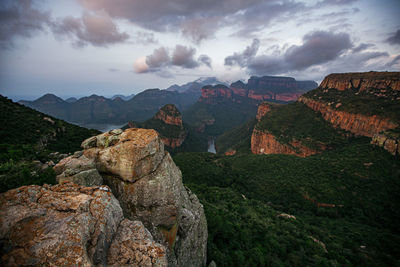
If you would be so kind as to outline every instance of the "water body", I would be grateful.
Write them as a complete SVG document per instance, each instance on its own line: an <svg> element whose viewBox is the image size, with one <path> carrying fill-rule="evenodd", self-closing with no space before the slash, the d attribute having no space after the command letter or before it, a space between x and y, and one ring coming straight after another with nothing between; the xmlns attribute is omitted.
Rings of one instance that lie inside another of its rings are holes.
<svg viewBox="0 0 400 267"><path fill-rule="evenodd" d="M216 154L215 142L215 138L213 138L209 140L208 143L208 150L207 150L208 152Z"/></svg>
<svg viewBox="0 0 400 267"><path fill-rule="evenodd" d="M106 132L115 129L119 129L126 125L126 123L121 125L109 124L92 124L74 123L82 127L84 127L90 129L94 129L98 130L102 132Z"/></svg>

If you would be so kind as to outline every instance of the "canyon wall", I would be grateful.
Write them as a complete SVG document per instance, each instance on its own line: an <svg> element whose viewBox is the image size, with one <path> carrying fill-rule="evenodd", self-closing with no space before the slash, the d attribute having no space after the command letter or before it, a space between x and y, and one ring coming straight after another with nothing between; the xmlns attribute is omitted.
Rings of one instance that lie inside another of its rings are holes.
<svg viewBox="0 0 400 267"><path fill-rule="evenodd" d="M318 153L319 151L311 149L301 144L301 142L294 140L288 144L284 144L279 142L274 135L265 131L261 131L254 128L251 138L251 150L253 154L283 154L294 155L302 157L306 157Z"/></svg>
<svg viewBox="0 0 400 267"><path fill-rule="evenodd" d="M293 78L287 77L278 77L270 76L258 77L252 76L246 84L240 81L233 83L228 87L224 85L217 85L213 86L209 85L202 88L202 94L199 101L209 103L214 103L216 98L222 98L229 99L235 102L243 101L246 99L254 100L256 104L262 101L267 100L292 101L296 101L301 94L318 86L314 81L297 81Z"/></svg>
<svg viewBox="0 0 400 267"><path fill-rule="evenodd" d="M382 89L400 90L400 77L399 72L366 72L364 73L351 73L331 74L325 77L321 83L319 87L323 89L332 88L342 91L351 88L355 88L361 91L371 88Z"/></svg>
<svg viewBox="0 0 400 267"><path fill-rule="evenodd" d="M351 132L356 135L366 136L371 137L380 132L398 127L399 125L389 119L380 117L375 115L373 116L369 116L361 114L355 114L337 110L329 106L325 103L311 99L301 96L298 101L303 103L313 110L320 112L324 119L329 122L335 127L343 129Z"/></svg>
<svg viewBox="0 0 400 267"><path fill-rule="evenodd" d="M271 105L265 102L264 102L260 104L259 104L257 112L256 118L258 121L263 117L270 111L271 111Z"/></svg>

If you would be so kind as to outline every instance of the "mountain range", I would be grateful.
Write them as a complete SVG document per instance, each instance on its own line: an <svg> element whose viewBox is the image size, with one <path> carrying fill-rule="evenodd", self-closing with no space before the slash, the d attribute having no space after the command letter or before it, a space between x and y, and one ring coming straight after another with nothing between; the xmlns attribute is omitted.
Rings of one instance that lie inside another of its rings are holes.
<svg viewBox="0 0 400 267"><path fill-rule="evenodd" d="M194 81L180 86L175 84L164 90L156 89L148 89L134 96L130 100L125 100L121 97L106 98L102 96L94 95L77 99L69 98L68 100L64 100L52 94L47 94L33 101L18 101L22 104L42 112L73 123L77 123L81 125L96 124L122 124L131 121L141 122L152 117L161 107L167 104L174 104L179 110L184 111L197 102L197 100L202 101L207 97L209 86L224 86L228 88L227 84L219 81L215 77L199 78ZM230 90L235 97L246 99L242 102L251 102L255 105L265 99L284 102L296 100L299 95L303 92L316 88L317 84L312 81L307 81L299 82L292 78L284 77L273 77L269 76L261 77L252 76L246 85L240 81L230 84ZM253 108L252 115L255 111L255 108Z"/></svg>

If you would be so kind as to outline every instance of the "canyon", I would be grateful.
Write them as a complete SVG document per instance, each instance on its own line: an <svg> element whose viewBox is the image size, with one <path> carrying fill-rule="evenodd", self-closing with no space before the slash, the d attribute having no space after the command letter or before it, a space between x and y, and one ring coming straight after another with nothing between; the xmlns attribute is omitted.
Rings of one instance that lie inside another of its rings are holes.
<svg viewBox="0 0 400 267"><path fill-rule="evenodd" d="M346 131L355 136L364 136L372 138L371 143L382 147L394 155L398 154L399 135L389 131L398 129L400 122L398 115L398 108L400 105L400 73L388 72L369 72L367 73L358 73L330 74L322 81L319 87L300 96L297 101L302 104L321 115L324 120L328 122L335 128ZM255 128L252 135L251 149L254 154L292 154L300 156L309 156L327 148L322 144L316 149L310 149L294 138L290 141L284 144L280 143L277 137L271 134L268 129L258 130ZM260 121L262 117L267 116L271 108L267 104L263 103L259 105L257 116L257 120Z"/></svg>

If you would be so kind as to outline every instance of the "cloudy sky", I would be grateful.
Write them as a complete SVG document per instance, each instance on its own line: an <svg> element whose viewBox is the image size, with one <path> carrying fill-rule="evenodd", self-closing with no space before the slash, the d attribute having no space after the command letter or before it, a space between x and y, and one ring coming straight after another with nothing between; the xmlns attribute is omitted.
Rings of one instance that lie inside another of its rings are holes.
<svg viewBox="0 0 400 267"><path fill-rule="evenodd" d="M38 96L48 92L62 96L98 94L108 96L119 93L127 94L136 93L148 88L165 88L173 84L180 84L207 76L215 76L224 81L246 79L251 75L282 75L294 77L299 80L312 79L319 82L328 74L333 72L368 71L400 71L400 0L394 0L229 0L48 0L0 0L0 94L11 96Z"/></svg>

